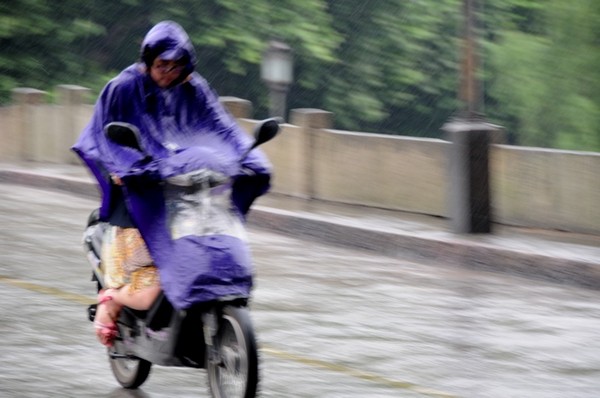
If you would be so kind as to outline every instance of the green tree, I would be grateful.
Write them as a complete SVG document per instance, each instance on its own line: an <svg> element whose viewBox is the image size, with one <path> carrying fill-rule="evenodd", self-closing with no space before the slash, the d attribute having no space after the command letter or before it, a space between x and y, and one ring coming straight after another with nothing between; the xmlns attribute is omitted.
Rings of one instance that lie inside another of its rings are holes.
<svg viewBox="0 0 600 398"><path fill-rule="evenodd" d="M596 22L600 17L600 4L593 0L585 0L569 4L556 0L545 0L542 7L528 8L534 15L526 19L537 21L532 26L516 23L499 33L497 41L489 46L491 73L489 94L494 104L492 115L508 128L514 141L524 145L596 151L600 150L600 91L600 53L597 48L600 30ZM535 4L531 2L521 1L520 3Z"/></svg>
<svg viewBox="0 0 600 398"><path fill-rule="evenodd" d="M298 97L305 93L314 91L322 79L322 70L335 61L334 52L342 39L332 28L332 20L322 0L308 0L301 2L293 0L282 0L275 2L267 0L256 0L249 2L241 2L233 0L188 0L176 2L164 1L164 6L152 16L152 23L164 19L174 19L183 25L190 35L198 51L198 69L220 94L237 96L251 100L255 105L259 114L267 114L267 90L261 82L259 75L262 55L270 39L280 39L285 41L293 48L295 61L295 81L290 98Z"/></svg>
<svg viewBox="0 0 600 398"><path fill-rule="evenodd" d="M331 0L329 4L335 27L345 39L337 54L338 62L326 77L323 86L323 107L334 112L340 126L347 129L358 129L396 134L419 135L438 135L440 126L456 108L457 53L456 42L459 2L455 0L447 0L408 2L400 0L374 1L366 2L357 0L340 2Z"/></svg>
<svg viewBox="0 0 600 398"><path fill-rule="evenodd" d="M47 89L64 82L92 86L96 92L119 70L137 60L141 42L146 32L159 20L172 19L181 24L189 33L198 51L198 69L220 93L248 98L266 113L266 91L259 79L260 60L270 38L284 39L294 48L296 63L296 91L315 89L321 79L321 66L334 62L334 51L342 39L332 28L332 22L323 0L308 0L301 3L291 0L272 1L262 0L243 2L228 0L109 0L85 2L70 0L57 3L43 0L27 0L15 6L1 5L0 52L0 70L5 77L0 79L0 101L7 101L10 89L20 85Z"/></svg>
<svg viewBox="0 0 600 398"><path fill-rule="evenodd" d="M295 51L295 81L291 89L289 108L318 107L335 113L335 127L350 130L421 136L439 136L441 125L457 110L458 70L462 0L305 0L255 0L242 2L235 0L109 0L75 1L24 0L0 3L0 103L6 103L13 88L21 85L50 90L57 84L66 83L88 86L96 92L119 70L137 60L142 39L150 27L160 20L174 19L188 31L198 51L198 69L221 95L233 95L252 100L258 117L266 116L267 90L259 78L261 56L269 40L275 38L286 41ZM491 120L506 127L513 141L519 144L595 150L600 150L600 76L598 43L600 39L600 1L584 0L567 4L558 0L480 0L478 11L483 59L481 71L485 112Z"/></svg>
<svg viewBox="0 0 600 398"><path fill-rule="evenodd" d="M81 12L81 6L78 1L69 0L58 3L42 0L28 0L16 2L0 2L0 48L2 49L0 59L0 102L6 102L11 89L17 86L27 86L39 88L46 88L58 83L89 79L86 59L71 50L90 38L100 36L103 32L103 28L84 17L85 12ZM77 8L77 13L72 12Z"/></svg>

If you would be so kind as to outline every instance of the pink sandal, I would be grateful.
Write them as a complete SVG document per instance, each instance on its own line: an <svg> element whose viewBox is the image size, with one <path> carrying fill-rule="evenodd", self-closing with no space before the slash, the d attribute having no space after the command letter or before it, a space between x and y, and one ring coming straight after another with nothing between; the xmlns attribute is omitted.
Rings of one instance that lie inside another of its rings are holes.
<svg viewBox="0 0 600 398"><path fill-rule="evenodd" d="M94 325L97 330L99 330L98 336L102 344L108 347L112 347L114 339L116 338L118 331L116 324L114 321L109 324L105 324L100 322L96 319L94 319ZM97 309L101 305L114 299L107 291L112 289L101 290L98 296L98 300Z"/></svg>

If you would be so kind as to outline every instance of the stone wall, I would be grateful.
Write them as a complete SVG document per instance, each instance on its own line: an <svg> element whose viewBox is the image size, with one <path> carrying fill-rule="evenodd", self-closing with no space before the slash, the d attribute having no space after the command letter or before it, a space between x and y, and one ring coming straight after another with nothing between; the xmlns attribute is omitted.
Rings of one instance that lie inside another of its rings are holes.
<svg viewBox="0 0 600 398"><path fill-rule="evenodd" d="M492 195L495 205L495 218L498 222L506 224L573 231L596 234L600 234L600 153L568 151L499 145L493 147L491 161Z"/></svg>
<svg viewBox="0 0 600 398"><path fill-rule="evenodd" d="M296 109L291 112L290 123L284 124L281 136L263 147L274 166L273 192L286 195L384 208L444 217L448 216L448 158L451 142L442 140L331 130L333 114L315 109ZM490 170L492 213L493 221L497 223L596 234L600 234L600 153L564 151L493 144L490 150ZM86 88L65 85L60 87L58 104L46 104L44 92L30 89L15 90L15 105L0 109L0 162L25 161L60 163L79 163L69 149L92 115ZM252 103L237 98L221 97L222 102L249 133L258 121L252 119Z"/></svg>

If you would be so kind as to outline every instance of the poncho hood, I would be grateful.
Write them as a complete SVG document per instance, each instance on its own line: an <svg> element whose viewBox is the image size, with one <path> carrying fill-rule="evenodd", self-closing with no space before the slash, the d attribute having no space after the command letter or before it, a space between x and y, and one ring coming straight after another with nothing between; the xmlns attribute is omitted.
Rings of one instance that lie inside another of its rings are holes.
<svg viewBox="0 0 600 398"><path fill-rule="evenodd" d="M185 68L176 83L180 82L193 72L197 61L194 47L189 37L183 28L175 22L171 21L164 21L155 25L146 35L142 43L141 50L141 59L148 69L156 58L160 58L164 60L181 61L185 63Z"/></svg>

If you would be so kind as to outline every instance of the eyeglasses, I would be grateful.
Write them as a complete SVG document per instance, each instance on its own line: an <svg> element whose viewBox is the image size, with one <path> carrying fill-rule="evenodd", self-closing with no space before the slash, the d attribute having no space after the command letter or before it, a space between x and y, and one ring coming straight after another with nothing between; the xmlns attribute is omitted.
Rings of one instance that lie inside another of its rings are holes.
<svg viewBox="0 0 600 398"><path fill-rule="evenodd" d="M162 64L152 65L152 68L163 74L167 74L172 72L176 72L178 73L182 72L186 65L180 64L164 63L166 64Z"/></svg>

